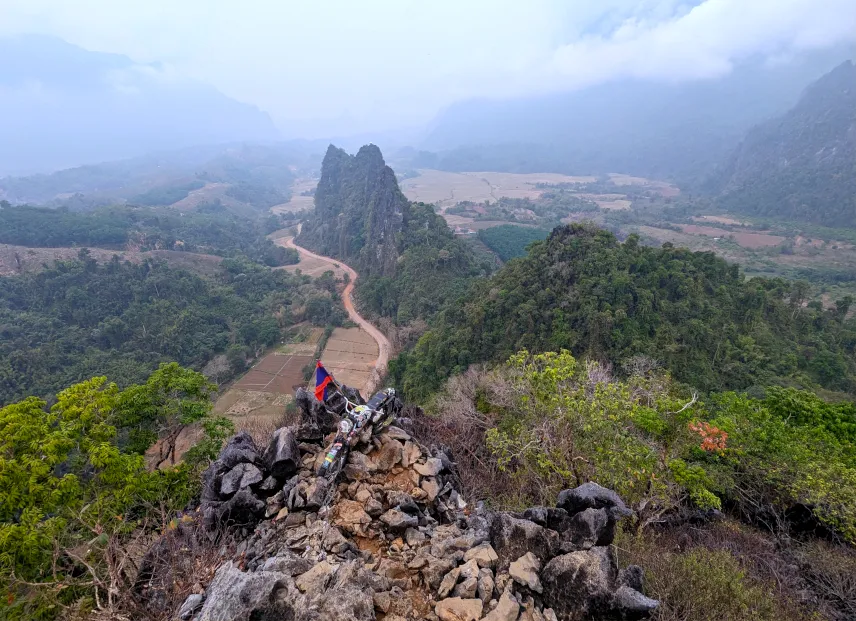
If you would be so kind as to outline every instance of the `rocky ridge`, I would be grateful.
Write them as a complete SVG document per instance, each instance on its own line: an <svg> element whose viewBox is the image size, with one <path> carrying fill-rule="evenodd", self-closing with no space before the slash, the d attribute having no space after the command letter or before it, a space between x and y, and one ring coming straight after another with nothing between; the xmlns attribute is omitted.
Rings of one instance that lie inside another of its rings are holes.
<svg viewBox="0 0 856 621"><path fill-rule="evenodd" d="M205 474L199 516L211 532L230 524L247 534L232 554L221 552L222 561L208 586L189 596L173 618L202 621L267 619L360 621L374 619L393 621L424 619L444 621L543 621L588 619L642 619L658 605L642 594L642 569L631 566L619 572L612 544L617 522L631 513L615 492L590 483L560 493L555 507L532 507L521 513L487 511L481 504L471 508L460 495L453 459L440 447L426 447L410 434L407 418L375 437L366 432L354 448L334 490L315 475L329 440L330 417L304 390L296 395L303 414L302 425L277 430L262 451L245 432L234 436Z"/></svg>
<svg viewBox="0 0 856 621"><path fill-rule="evenodd" d="M322 255L335 257L353 265L362 276L384 275L394 275L399 254L396 237L401 233L410 203L400 190L393 170L385 163L379 147L365 144L354 157L330 144L322 163L321 175L314 197L315 215L306 220L297 241Z"/></svg>

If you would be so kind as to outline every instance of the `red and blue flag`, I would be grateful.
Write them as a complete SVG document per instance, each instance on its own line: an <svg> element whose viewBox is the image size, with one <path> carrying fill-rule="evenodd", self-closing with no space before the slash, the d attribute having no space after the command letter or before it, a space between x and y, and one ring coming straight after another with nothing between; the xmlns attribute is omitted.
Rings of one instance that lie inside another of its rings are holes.
<svg viewBox="0 0 856 621"><path fill-rule="evenodd" d="M320 401L326 401L328 394L328 390L332 383L335 388L335 383L332 376L328 372L319 360L316 364L316 369L315 378L316 382L315 393L315 397Z"/></svg>

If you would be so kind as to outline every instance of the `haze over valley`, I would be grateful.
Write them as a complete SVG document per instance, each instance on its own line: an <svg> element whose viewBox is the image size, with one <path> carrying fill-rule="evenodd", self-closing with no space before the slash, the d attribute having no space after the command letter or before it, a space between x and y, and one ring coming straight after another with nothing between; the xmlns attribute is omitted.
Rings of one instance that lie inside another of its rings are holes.
<svg viewBox="0 0 856 621"><path fill-rule="evenodd" d="M191 621L270 619L365 621L575 621L602 619L673 621L846 621L856 618L856 8L851 0L434 2L139 2L7 0L0 9L0 619Z"/></svg>

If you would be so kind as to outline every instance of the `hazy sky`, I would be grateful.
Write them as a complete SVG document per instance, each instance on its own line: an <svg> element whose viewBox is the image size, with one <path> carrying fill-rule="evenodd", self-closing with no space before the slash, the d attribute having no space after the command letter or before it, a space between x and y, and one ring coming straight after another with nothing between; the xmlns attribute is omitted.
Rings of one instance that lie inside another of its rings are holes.
<svg viewBox="0 0 856 621"><path fill-rule="evenodd" d="M476 96L506 96L573 88L628 75L668 80L710 77L727 73L736 61L761 54L775 61L800 50L856 40L856 0L707 0L691 3L669 0L419 0L0 0L0 34L31 32L53 34L88 49L126 54L141 62L162 61L178 72L212 83L226 94L265 109L284 129L293 126L289 121L323 120L327 130L395 128L422 123L450 102ZM319 124L304 123L308 134Z"/></svg>

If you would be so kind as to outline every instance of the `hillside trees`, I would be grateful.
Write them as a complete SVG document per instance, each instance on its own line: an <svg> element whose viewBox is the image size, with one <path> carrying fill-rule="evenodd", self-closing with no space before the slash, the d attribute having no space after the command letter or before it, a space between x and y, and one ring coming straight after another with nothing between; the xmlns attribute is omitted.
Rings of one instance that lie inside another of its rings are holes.
<svg viewBox="0 0 856 621"><path fill-rule="evenodd" d="M77 261L58 262L43 272L0 279L0 404L35 394L46 398L79 379L105 372L122 387L141 382L162 362L173 361L200 370L212 358L234 347L242 357L251 357L277 342L288 327L305 319L323 325L340 323L345 316L339 299L323 283L313 284L311 279L281 270L270 270L246 259L224 259L222 273L215 279L209 279L150 260L137 265L115 259L100 266L83 251Z"/></svg>
<svg viewBox="0 0 856 621"><path fill-rule="evenodd" d="M246 256L270 267L297 263L296 252L276 245L265 236L280 226L274 216L261 220L246 218L230 212L219 203L199 205L194 212L182 213L167 209L156 209L116 206L83 213L71 212L67 210L25 206L0 208L0 243L37 247L88 246L104 246L109 248L124 249L129 245L142 251L155 250L170 250L205 253L228 257Z"/></svg>
<svg viewBox="0 0 856 621"><path fill-rule="evenodd" d="M585 223L556 228L546 241L533 244L528 256L509 263L491 278L475 282L466 294L440 312L431 330L420 339L413 351L402 354L390 367L397 382L411 397L424 398L448 375L463 371L471 362L497 362L522 349L538 352L567 348L574 354L617 365L636 355L645 355L663 364L678 380L704 391L747 388L775 383L856 392L856 323L835 311L800 304L792 283L778 279L743 279L738 266L729 264L710 253L694 252L664 244L662 248L644 247L632 235L622 244L612 234Z"/></svg>
<svg viewBox="0 0 856 621"><path fill-rule="evenodd" d="M732 212L775 218L807 221L835 227L856 227L856 133L853 128L856 121L856 66L850 61L846 61L807 87L797 105L780 117L754 127L709 182L709 189L720 194L718 203Z"/></svg>
<svg viewBox="0 0 856 621"><path fill-rule="evenodd" d="M170 364L156 371L146 384L122 391L103 377L93 378L60 391L52 408L33 396L0 409L0 591L0 617L11 619L55 619L70 608L115 611L116 602L131 588L135 576L123 547L133 541L144 541L167 523L170 513L184 506L195 492L201 467L215 455L231 426L228 421L209 416L211 387L200 374ZM141 451L148 448L134 432L157 420L200 421L209 432L202 447L182 465L171 469L147 471Z"/></svg>

